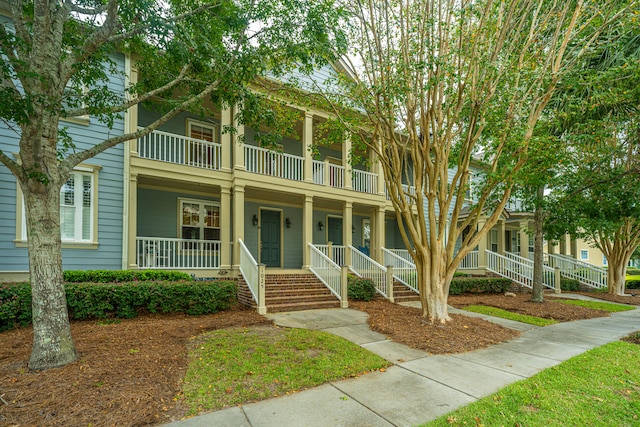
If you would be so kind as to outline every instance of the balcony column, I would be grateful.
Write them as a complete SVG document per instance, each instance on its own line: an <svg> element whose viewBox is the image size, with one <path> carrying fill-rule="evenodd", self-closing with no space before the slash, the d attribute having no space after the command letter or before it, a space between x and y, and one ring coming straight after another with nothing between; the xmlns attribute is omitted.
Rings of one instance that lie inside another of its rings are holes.
<svg viewBox="0 0 640 427"><path fill-rule="evenodd" d="M506 246L505 243L505 220L501 219L502 220L499 220L497 224L498 234L498 253L502 255L505 255Z"/></svg>
<svg viewBox="0 0 640 427"><path fill-rule="evenodd" d="M233 265L234 269L239 269L240 263L240 246L237 239L244 239L244 207L245 203L244 199L245 193L245 187L237 184L233 189L233 225L232 223L233 231Z"/></svg>
<svg viewBox="0 0 640 427"><path fill-rule="evenodd" d="M372 215L372 233L371 237L373 241L370 249L370 256L375 260L381 264L383 264L382 249L385 245L385 210L384 206L379 206L373 209Z"/></svg>
<svg viewBox="0 0 640 427"><path fill-rule="evenodd" d="M304 163L304 182L313 182L313 161L311 148L313 144L313 114L309 112L305 112L304 117L302 133L302 140Z"/></svg>
<svg viewBox="0 0 640 427"><path fill-rule="evenodd" d="M128 215L128 269L134 269L138 267L137 248L137 193L138 175L132 173L129 177L129 199L128 204L129 208Z"/></svg>
<svg viewBox="0 0 640 427"><path fill-rule="evenodd" d="M302 243L303 263L303 268L307 269L311 267L310 250L307 243L313 243L313 196L305 195L304 200L302 218L303 223L302 227L303 235Z"/></svg>
<svg viewBox="0 0 640 427"><path fill-rule="evenodd" d="M353 244L353 238L352 227L353 223L352 218L353 206L351 201L345 201L343 208L343 243L345 247L345 252L344 265L351 265L351 252L348 247Z"/></svg>
<svg viewBox="0 0 640 427"><path fill-rule="evenodd" d="M480 240L478 244L478 269L486 269L486 252L488 243L487 234L486 232ZM481 230L484 226L486 222L486 218L480 218L477 222L477 230Z"/></svg>
<svg viewBox="0 0 640 427"><path fill-rule="evenodd" d="M352 189L352 166L350 163L350 155L352 147L351 134L347 132L344 139L342 146L342 164L343 162L345 176L344 177L344 189Z"/></svg>
<svg viewBox="0 0 640 427"><path fill-rule="evenodd" d="M519 231L520 235L520 256L528 259L529 253L529 234L527 231L527 221L520 223L520 227Z"/></svg>
<svg viewBox="0 0 640 427"><path fill-rule="evenodd" d="M221 244L220 265L220 269L231 269L231 217L232 213L231 204L231 190L227 187L221 187L220 208L220 221L221 233L220 238Z"/></svg>
<svg viewBox="0 0 640 427"><path fill-rule="evenodd" d="M226 172L231 172L231 155L233 151L232 140L232 133L224 130L230 128L232 124L232 110L228 107L221 110L221 127L220 132L221 154L221 171Z"/></svg>
<svg viewBox="0 0 640 427"><path fill-rule="evenodd" d="M324 185L326 186L330 186L331 184L331 175L330 164L329 162L326 158L324 161Z"/></svg>
<svg viewBox="0 0 640 427"><path fill-rule="evenodd" d="M231 141L233 157L234 170L239 170L243 171L246 170L245 164L244 137L245 133L243 124L239 123L238 119L239 111L238 113L240 107L237 104L234 109L233 121L233 125L235 130L235 134Z"/></svg>
<svg viewBox="0 0 640 427"><path fill-rule="evenodd" d="M385 196L385 185L384 174L382 166L380 161L373 150L369 150L369 155L372 166L372 172L376 173L377 177L377 190L379 195ZM381 143L380 139L378 139L377 144L380 145Z"/></svg>

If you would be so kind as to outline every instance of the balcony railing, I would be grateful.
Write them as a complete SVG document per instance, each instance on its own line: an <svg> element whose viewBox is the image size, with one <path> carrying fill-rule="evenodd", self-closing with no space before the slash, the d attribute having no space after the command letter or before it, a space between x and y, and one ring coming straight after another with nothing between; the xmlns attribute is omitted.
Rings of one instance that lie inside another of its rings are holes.
<svg viewBox="0 0 640 427"><path fill-rule="evenodd" d="M221 245L220 241L179 239L170 238L136 237L136 257L139 268L148 269L216 269L220 267L220 253Z"/></svg>
<svg viewBox="0 0 640 427"><path fill-rule="evenodd" d="M143 158L171 163L196 167L213 170L219 170L221 165L221 146L220 144L156 130L145 136L138 139L138 150L139 156Z"/></svg>
<svg viewBox="0 0 640 427"><path fill-rule="evenodd" d="M245 145L245 167L247 171L291 180L300 181L304 180L304 158L289 154L277 152L260 147Z"/></svg>
<svg viewBox="0 0 640 427"><path fill-rule="evenodd" d="M352 177L352 186L354 190L360 192L373 194L377 194L377 185L378 175L374 173L365 171L357 170L353 170Z"/></svg>

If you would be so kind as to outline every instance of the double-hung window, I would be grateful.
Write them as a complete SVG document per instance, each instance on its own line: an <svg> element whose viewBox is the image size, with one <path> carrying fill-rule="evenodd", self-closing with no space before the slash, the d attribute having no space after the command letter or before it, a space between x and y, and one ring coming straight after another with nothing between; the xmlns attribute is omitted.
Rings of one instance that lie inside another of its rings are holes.
<svg viewBox="0 0 640 427"><path fill-rule="evenodd" d="M182 239L193 240L220 240L220 209L217 203L194 200L180 199L180 234Z"/></svg>

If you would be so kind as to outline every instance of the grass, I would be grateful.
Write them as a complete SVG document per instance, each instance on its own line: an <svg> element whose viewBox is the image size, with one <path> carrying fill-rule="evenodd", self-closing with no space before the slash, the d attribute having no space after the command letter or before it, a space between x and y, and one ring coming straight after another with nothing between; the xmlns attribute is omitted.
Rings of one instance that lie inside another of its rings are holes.
<svg viewBox="0 0 640 427"><path fill-rule="evenodd" d="M640 281L640 275L626 275L625 278L626 281Z"/></svg>
<svg viewBox="0 0 640 427"><path fill-rule="evenodd" d="M625 305L606 302L590 301L580 300L576 300L554 299L554 301L559 302L565 304L574 305L578 306L606 311L611 313L625 311L633 310L637 307L633 306Z"/></svg>
<svg viewBox="0 0 640 427"><path fill-rule="evenodd" d="M429 427L474 426L542 426L546 427L565 426L640 426L640 372L637 368L640 363L640 345L623 342L613 342L570 359L555 367L546 370L530 378L511 385L492 395L452 412L424 425Z"/></svg>
<svg viewBox="0 0 640 427"><path fill-rule="evenodd" d="M297 329L268 328L242 328L214 331L198 338L189 354L190 360L183 386L184 398L191 414L287 394L338 379L353 377L365 372L385 368L390 364L384 359L342 338L325 332Z"/></svg>
<svg viewBox="0 0 640 427"><path fill-rule="evenodd" d="M521 314L511 312L498 308L480 305L471 305L464 308L464 310L477 313L484 314L529 324L540 326L547 326L552 324L559 323L556 320Z"/></svg>

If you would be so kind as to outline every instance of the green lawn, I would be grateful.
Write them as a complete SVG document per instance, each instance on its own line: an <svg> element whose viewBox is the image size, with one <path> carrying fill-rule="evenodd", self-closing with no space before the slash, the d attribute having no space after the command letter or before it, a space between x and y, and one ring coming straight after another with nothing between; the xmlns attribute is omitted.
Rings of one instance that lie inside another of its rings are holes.
<svg viewBox="0 0 640 427"><path fill-rule="evenodd" d="M183 386L185 401L191 414L287 394L337 379L352 377L365 372L387 367L389 363L376 355L338 336L318 331L267 327L251 329L244 328L214 331L198 338L189 354L190 360Z"/></svg>
<svg viewBox="0 0 640 427"><path fill-rule="evenodd" d="M574 305L589 308L607 311L612 313L615 312L634 310L637 307L633 306L625 305L606 302L592 301L579 300L557 299L553 300L565 304Z"/></svg>
<svg viewBox="0 0 640 427"><path fill-rule="evenodd" d="M640 275L626 275L625 278L626 281L640 281Z"/></svg>
<svg viewBox="0 0 640 427"><path fill-rule="evenodd" d="M430 427L466 426L470 427L489 426L557 427L564 426L640 426L640 345L623 342L614 342L580 355L527 379L507 387L494 394L424 425Z"/></svg>
<svg viewBox="0 0 640 427"><path fill-rule="evenodd" d="M502 318L521 322L538 326L545 326L557 323L559 323L552 319L548 319L527 315L510 312L502 309L488 306L478 305L471 305L464 308L467 311L489 315Z"/></svg>

